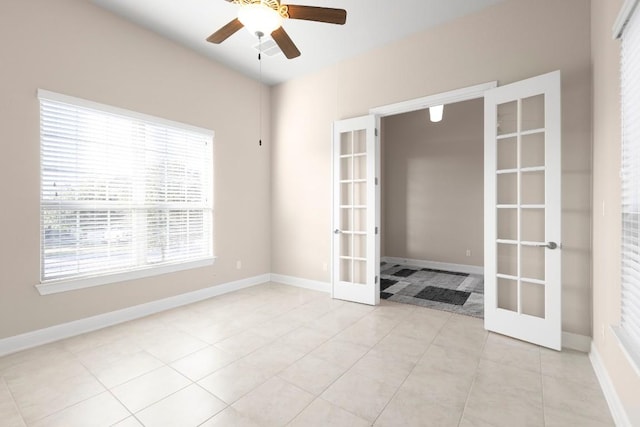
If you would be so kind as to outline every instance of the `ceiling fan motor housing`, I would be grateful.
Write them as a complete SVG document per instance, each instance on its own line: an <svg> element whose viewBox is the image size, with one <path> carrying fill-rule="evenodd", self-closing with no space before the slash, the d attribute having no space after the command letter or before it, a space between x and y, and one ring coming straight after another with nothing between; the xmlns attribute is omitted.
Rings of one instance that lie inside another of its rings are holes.
<svg viewBox="0 0 640 427"><path fill-rule="evenodd" d="M284 19L289 18L288 10L288 6L280 4L279 0L234 0L234 3L241 5L262 5L270 8L279 13L280 16Z"/></svg>

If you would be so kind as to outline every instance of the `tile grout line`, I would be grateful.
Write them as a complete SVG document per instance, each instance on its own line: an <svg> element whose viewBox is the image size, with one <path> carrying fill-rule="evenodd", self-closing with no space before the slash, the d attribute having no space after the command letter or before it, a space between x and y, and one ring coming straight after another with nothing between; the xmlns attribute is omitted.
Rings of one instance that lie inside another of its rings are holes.
<svg viewBox="0 0 640 427"><path fill-rule="evenodd" d="M231 407L234 404L246 396L257 388L263 385L268 381L276 377L290 384L289 382L284 379L279 377L278 374L287 368L283 368L272 375L254 387L250 390L240 396L231 403L228 403L213 393L205 389L205 388L197 382L203 379L202 378L195 382L194 383L204 390L223 402L227 405L225 409ZM230 365L248 357L266 346L274 343L283 336L302 328L311 321L302 322L301 325L282 335L277 337L272 338L269 342L257 348L228 364L213 371L205 376L204 378ZM293 308L270 319L273 320L281 316L283 316L314 301L310 300ZM332 335L325 340L322 344L319 344L316 348L328 341L341 332L337 332L336 334ZM306 353L299 359L298 359L291 364L296 362L311 353L315 348ZM324 313L319 317L321 317L339 308L339 306ZM213 418L217 415L224 410L223 409L206 420L203 423ZM246 328L241 331L237 331L240 333L246 332L250 328ZM215 343L209 346L215 347ZM301 388L296 386L292 384L294 387ZM296 416L303 411L301 410ZM217 347L216 347L218 349L226 351ZM302 410L306 409L307 406ZM266 306L266 304L262 306Z"/></svg>
<svg viewBox="0 0 640 427"><path fill-rule="evenodd" d="M546 406L545 402L544 383L544 377L542 369L542 356L540 348L538 347L537 349L539 357L540 363L540 379L541 395L543 423L545 427L547 424L547 416L545 408Z"/></svg>
<svg viewBox="0 0 640 427"><path fill-rule="evenodd" d="M194 383L191 379L185 376L169 364L174 362L167 363L149 352L145 348L136 346L140 350L135 353L142 353L158 361L162 365L155 368L141 373L125 381L110 387L105 384L74 352L68 351L86 370L98 383L104 387L104 391L74 404L66 407L47 416L60 412L99 395L106 391L118 402L121 404L130 415L117 422L122 421L132 415L141 425L142 423L135 414L184 389ZM165 367L171 369L187 379L191 383L148 405L140 409L135 413L130 410L125 403L114 394L112 389L124 385ZM160 318L153 320L153 323L166 326L171 326ZM103 343L90 349L98 349L119 340L115 340ZM182 357L187 357L202 349L201 348ZM132 323L140 319L133 319L122 324ZM178 308L180 309L188 307L188 305ZM178 328L174 329L186 333ZM145 317L151 317L157 315L156 314Z"/></svg>
<svg viewBox="0 0 640 427"><path fill-rule="evenodd" d="M12 400L14 406L24 426L27 426L27 423L25 419L21 409L16 400L14 395L7 382L4 376L0 374L0 379L5 386Z"/></svg>
<svg viewBox="0 0 640 427"><path fill-rule="evenodd" d="M205 348L201 348L183 356L169 363L162 360L150 353L145 348L136 346L140 349L139 353L144 353L162 364L161 366L142 373L121 383L117 384L112 387L108 387L104 382L100 380L97 376L75 353L69 352L86 370L96 381L104 387L104 391L46 416L49 416L60 412L102 394L106 391L118 402L119 402L130 415L116 422L120 422L132 416L141 424L144 425L140 419L135 415L138 413L179 392L195 384L202 388L199 384L184 375L171 366L172 363L185 357L188 357L197 352ZM156 371L165 367L168 368L185 378L189 383L167 395L141 408L136 412L131 411L124 402L113 393L113 389L138 379L146 375ZM161 319L158 319L153 322L167 326L170 325ZM94 349L114 343L112 342L107 342L92 348ZM218 399L225 403L219 397L214 395ZM177 328L176 329L184 333L187 333ZM206 390L207 393L214 394ZM128 322L133 322L137 319ZM187 308L189 305L183 307ZM212 346L208 344L207 347Z"/></svg>
<svg viewBox="0 0 640 427"><path fill-rule="evenodd" d="M260 323L256 322L240 329L230 336L223 338L213 343L207 342L193 335L188 331L179 328L177 329L193 338L203 342L207 344L207 346L196 350L177 359L165 365L173 369L181 375L183 375L170 365L182 359L190 356L209 347L211 347L229 354L235 356L234 354L224 349L217 346L218 343L225 340L246 332ZM196 381L194 381L189 378L188 379L194 383L197 383L204 378L232 364L244 359L276 341L286 334L293 332L303 327L304 323L299 326L291 330L280 336L274 337L263 337L269 341L246 354L234 359L234 360L210 372L206 375ZM316 298L314 298L302 304L300 304L280 314L271 317L266 321L272 321L310 303ZM266 302L258 307L267 307L270 303ZM201 313L196 311L196 315ZM185 308L189 308L188 304ZM219 397L214 394L217 399ZM213 326L215 322L210 325Z"/></svg>
<svg viewBox="0 0 640 427"><path fill-rule="evenodd" d="M214 346L220 342L233 337L234 335L238 335L241 333L246 332L250 329L256 326L259 322L256 322L256 324L242 328L232 335L224 338L214 343L209 344L210 346ZM277 315L270 318L269 321L272 321L291 312L304 306L312 302L311 300L288 310L283 313ZM275 341L285 335L289 333L293 332L303 327L307 322L303 322L301 325L282 335L283 336L276 337L269 343L271 343ZM267 345L266 343L265 345L257 348L251 352L241 357L245 357L254 352ZM189 335L201 341L204 341L199 338L192 335L186 331L182 331ZM333 308L335 309L330 310L323 314L323 315L328 313L337 309L339 307ZM269 305L269 303L265 303L259 307L265 307ZM226 351L219 347L215 347L221 350ZM268 339L270 337L263 337Z"/></svg>
<svg viewBox="0 0 640 427"><path fill-rule="evenodd" d="M279 376L279 374L290 366L307 356L313 351L333 338L343 331L339 331L329 337L320 344L307 352L301 357L293 362L288 366L278 371L251 389L234 400L234 402L229 404L214 394L205 389L209 393L228 405L224 409L227 409L259 387L263 385L270 380L277 377L279 379L293 386L306 392L307 391ZM259 347L225 366L225 367L244 359L270 344L274 343L287 334L294 332L304 327L308 327L307 324L318 319L314 319L302 323L302 324L288 332L280 336L272 338L270 342L260 347ZM312 302L314 302L310 300L272 318L271 321L295 310L299 309ZM315 396L315 398L307 405L298 412L287 424L294 420L295 418L316 400L320 396ZM332 312L340 308L341 305L332 309L331 309L319 316L321 317ZM222 410L203 422L203 424L218 415ZM210 375L223 368L221 367L206 376ZM366 314L357 319L359 320L367 315ZM197 385L204 389L200 384L196 382ZM210 345L215 347L215 344Z"/></svg>
<svg viewBox="0 0 640 427"><path fill-rule="evenodd" d="M376 423L379 418L384 412L388 406L395 397L402 387L406 381L416 368L418 364L422 359L426 353L431 347L436 338L440 333L444 327L449 321L454 314L448 311L448 317L446 321L441 325L437 332L433 337L426 348L412 368L387 402L382 409L378 414L372 425ZM392 330L392 331L399 326L397 324Z"/></svg>
<svg viewBox="0 0 640 427"><path fill-rule="evenodd" d="M189 308L191 306L216 299L219 296L214 296L207 299L178 307L178 309L186 309L195 314L200 315L204 314L200 311ZM174 326L161 319L158 320L165 325L172 327L188 335L193 338L211 345L217 344L217 342L213 343L207 342L185 330L179 327ZM321 297L317 296L304 303L277 315L271 317L267 320L271 321L305 305L312 302L312 301ZM241 328L233 334L218 341L222 341L232 336L242 332L245 332L261 322L257 321ZM272 303L269 302L265 302L249 311L255 311L268 306ZM207 326L212 326L218 322L214 321ZM162 314L162 312L153 314ZM241 292L241 290L236 291L237 292ZM188 355L183 356L187 357Z"/></svg>
<svg viewBox="0 0 640 427"><path fill-rule="evenodd" d="M145 350L141 348L141 352L148 354L151 357L157 360L164 365L155 369L149 371L141 374L122 383L116 385L112 387L109 387L100 380L82 361L75 353L74 355L78 360L78 361L96 380L100 384L104 387L106 392L107 392L119 403L123 406L123 407L130 415L115 423L118 423L132 416L143 425L144 425L126 405L124 402L123 402L113 393L112 388L114 388L139 378L147 374L163 367L167 365L161 360L150 354ZM98 348L109 343L105 343L95 348ZM89 398L84 400L85 401L91 398ZM70 406L75 406L75 404ZM77 404L82 402L78 402Z"/></svg>
<svg viewBox="0 0 640 427"><path fill-rule="evenodd" d="M358 359L343 373L330 383L308 404L297 413L287 424L288 425L311 405L315 400L320 399L334 406L334 404L324 399L321 395L336 382L341 378L360 360L371 350L371 348ZM358 320L347 327L332 335L326 340L324 342L308 352L301 358L299 360L307 356L312 352L332 339L371 313L375 312L377 310L377 306L375 309L358 318ZM363 418L340 406L339 408L359 418L364 420ZM302 389L303 388L291 383L284 378L277 377L295 387ZM276 376L285 369L283 369L273 376ZM382 340L383 336L378 342ZM320 360L324 361L326 360L322 359ZM304 391L308 392L308 391L303 389Z"/></svg>
<svg viewBox="0 0 640 427"><path fill-rule="evenodd" d="M294 420L316 400L320 399L332 405L338 406L341 409L357 417L358 418L368 422L369 421L347 409L328 401L322 397L322 394L345 375L361 360L368 354L370 353L372 349L392 332L398 325L397 325L392 328L374 344L359 358L355 361L340 375L325 387L313 400L294 416L294 418L287 424L289 424ZM337 332L324 342L323 344L334 338L345 330L354 325L359 321L363 319L368 315L375 312L379 306L376 306L376 308L362 316L355 322L347 327L343 328L341 331ZM280 378L290 384L285 378ZM314 350L311 350L306 354L308 355ZM369 424L374 425L375 421Z"/></svg>
<svg viewBox="0 0 640 427"><path fill-rule="evenodd" d="M465 414L474 385L475 385L478 374L479 367L482 360L482 355L486 347L489 334L487 333L485 337L483 345L476 366L472 381L469 388L463 409L460 415L458 426L461 424Z"/></svg>
<svg viewBox="0 0 640 427"><path fill-rule="evenodd" d="M76 362L81 365L90 376L95 379L98 384L104 389L97 393L82 399L45 415L29 423L23 418L25 425L33 424L34 423L39 422L50 416L60 413L75 406L85 402L102 394L106 392L110 392L109 388L99 380L91 370L80 360L76 354L72 352L65 349L61 350L68 353L74 360ZM131 413L126 407L125 405L125 410Z"/></svg>
<svg viewBox="0 0 640 427"><path fill-rule="evenodd" d="M230 354L233 354L216 346L216 343L210 344L192 335L187 331L177 328L175 328L199 341L205 342L207 346L196 350L177 359L169 363L163 361L158 359L164 365L163 367L167 367L188 380L190 383L181 388L142 408L132 414L142 425L142 423L135 414L140 412L177 393L193 385L198 387L207 393L211 395L225 404L225 407L202 422L201 425L211 419L226 409L232 406L233 403L230 404L225 401L215 394L204 388L199 382L202 379L224 368L245 358L272 343L276 340L274 339L263 345L225 365L218 368L196 381L184 375L172 366L171 364L190 356L200 351L209 347L212 347ZM251 325L238 331L233 335L220 340L220 341L245 332L255 325ZM163 368L159 367L129 380L119 385L125 384L151 372ZM237 401L253 390L251 390L246 393L234 401ZM129 410L123 402L122 402L114 395L118 401L122 403L128 411ZM290 310L282 314L283 315L295 309L294 307ZM265 383L268 379L254 388L254 389ZM271 318L268 320L272 320L280 316L280 315ZM159 321L166 325L168 324L161 320ZM261 308L267 306L266 302ZM151 356L155 358L152 354Z"/></svg>
<svg viewBox="0 0 640 427"><path fill-rule="evenodd" d="M189 381L190 383L170 393L156 401L152 402L146 406L141 408L134 413L132 411L132 416L140 412L177 393L193 385L201 386L189 378L179 372L169 365L165 365L164 367L171 369ZM143 376L156 371L163 368L160 367L137 377L131 380L116 386L117 387L139 378ZM123 401L122 402L114 395L118 401L120 401L124 407L128 409ZM213 396L220 400L217 396ZM209 393L214 395L206 390L204 390ZM111 391L111 389L108 390Z"/></svg>

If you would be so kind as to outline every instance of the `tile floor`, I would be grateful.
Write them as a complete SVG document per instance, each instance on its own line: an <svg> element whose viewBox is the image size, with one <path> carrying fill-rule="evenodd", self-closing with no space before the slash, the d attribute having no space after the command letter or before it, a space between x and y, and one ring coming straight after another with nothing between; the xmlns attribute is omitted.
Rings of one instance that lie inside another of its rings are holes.
<svg viewBox="0 0 640 427"><path fill-rule="evenodd" d="M0 427L36 426L115 426L122 427L145 426L335 426L608 426L614 425L586 354L569 351L555 352L486 332L480 319L389 301L373 307L331 300L326 294L277 284L261 285L135 321L0 358Z"/></svg>

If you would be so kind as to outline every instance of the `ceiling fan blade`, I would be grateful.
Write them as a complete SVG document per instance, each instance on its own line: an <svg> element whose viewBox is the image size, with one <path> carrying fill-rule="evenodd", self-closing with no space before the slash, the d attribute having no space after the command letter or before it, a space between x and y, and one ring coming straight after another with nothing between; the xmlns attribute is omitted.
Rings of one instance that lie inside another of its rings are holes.
<svg viewBox="0 0 640 427"><path fill-rule="evenodd" d="M222 42L239 30L245 26L236 18L221 28L206 39L209 42L213 43L218 44Z"/></svg>
<svg viewBox="0 0 640 427"><path fill-rule="evenodd" d="M271 36L283 52L288 59L292 59L296 57L300 56L300 52L289 36L283 28L280 27L271 33Z"/></svg>
<svg viewBox="0 0 640 427"><path fill-rule="evenodd" d="M306 20L343 25L346 21L347 14L346 10L311 6L291 5L287 5L288 9L289 18L294 19Z"/></svg>

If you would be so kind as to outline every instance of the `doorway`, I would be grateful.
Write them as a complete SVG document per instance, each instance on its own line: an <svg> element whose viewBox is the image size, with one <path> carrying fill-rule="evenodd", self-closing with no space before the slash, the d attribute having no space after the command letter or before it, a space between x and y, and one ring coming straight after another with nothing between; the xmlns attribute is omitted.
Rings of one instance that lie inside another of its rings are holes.
<svg viewBox="0 0 640 427"><path fill-rule="evenodd" d="M483 248L484 152L484 103L482 98L446 104L441 121L432 121L428 109L392 115L382 118L380 131L381 191L381 245L380 298L391 301L405 303L482 318L484 311Z"/></svg>

